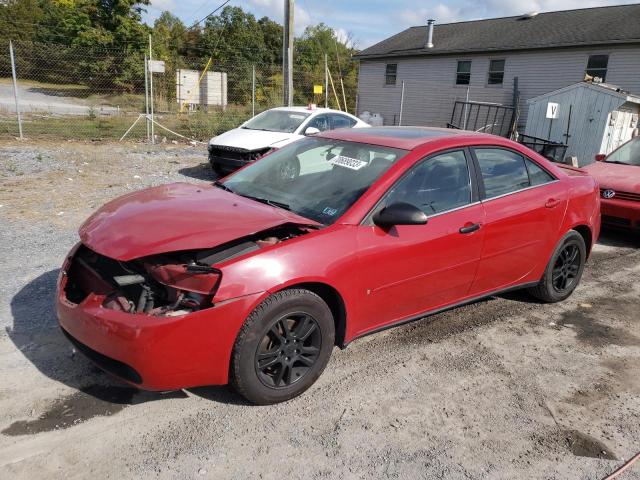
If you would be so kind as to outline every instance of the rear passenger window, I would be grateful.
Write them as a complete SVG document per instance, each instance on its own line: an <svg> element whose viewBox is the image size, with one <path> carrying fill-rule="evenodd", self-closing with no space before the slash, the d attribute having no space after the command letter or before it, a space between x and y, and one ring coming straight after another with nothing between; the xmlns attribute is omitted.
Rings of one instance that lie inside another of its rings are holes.
<svg viewBox="0 0 640 480"><path fill-rule="evenodd" d="M419 164L403 177L400 181L390 192L386 200L386 205L398 202L410 203L424 211L428 216L454 209L471 203L471 188L469 171L465 155L461 150L438 155Z"/></svg>
<svg viewBox="0 0 640 480"><path fill-rule="evenodd" d="M530 186L528 173L525 163L525 159L520 155L510 151L501 149L480 148L474 150L478 161L484 182L486 198L491 198L520 190Z"/></svg>
<svg viewBox="0 0 640 480"><path fill-rule="evenodd" d="M349 128L353 127L356 123L356 121L346 116L337 114L333 114L331 117L332 125L332 129Z"/></svg>
<svg viewBox="0 0 640 480"><path fill-rule="evenodd" d="M526 164L530 179L531 186L535 186L545 184L555 180L550 174L539 166L534 162L528 159L525 159Z"/></svg>

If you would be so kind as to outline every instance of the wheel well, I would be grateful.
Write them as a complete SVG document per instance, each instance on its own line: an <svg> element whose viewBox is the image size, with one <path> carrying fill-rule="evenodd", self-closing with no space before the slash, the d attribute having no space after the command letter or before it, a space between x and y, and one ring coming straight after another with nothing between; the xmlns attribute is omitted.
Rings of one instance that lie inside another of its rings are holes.
<svg viewBox="0 0 640 480"><path fill-rule="evenodd" d="M592 245L592 235L591 231L589 227L585 225L580 225L573 228L576 231L583 237L587 250L587 256L589 256L591 251Z"/></svg>
<svg viewBox="0 0 640 480"><path fill-rule="evenodd" d="M329 307L333 315L335 326L335 344L341 348L344 343L346 328L346 310L344 302L341 296L336 289L326 284L317 282L311 282L309 283L303 283L289 286L287 289L305 289L310 291L321 297Z"/></svg>

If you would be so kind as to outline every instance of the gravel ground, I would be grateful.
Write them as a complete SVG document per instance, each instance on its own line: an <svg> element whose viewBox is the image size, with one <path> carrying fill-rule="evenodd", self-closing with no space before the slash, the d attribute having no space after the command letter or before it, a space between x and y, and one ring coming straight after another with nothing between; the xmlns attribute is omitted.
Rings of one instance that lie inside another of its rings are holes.
<svg viewBox="0 0 640 480"><path fill-rule="evenodd" d="M160 394L139 392L109 378L71 350L57 328L53 303L56 276L63 256L76 241L78 224L104 201L132 190L173 181L211 181L202 147L67 143L55 144L0 143L0 355L0 478L269 478L479 478L602 479L640 450L640 281L640 240L607 232L596 247L580 287L566 303L540 306L521 292L494 298L358 340L343 351L336 349L323 377L304 395L285 404L267 407L250 406L225 386ZM640 465L619 478L640 480Z"/></svg>

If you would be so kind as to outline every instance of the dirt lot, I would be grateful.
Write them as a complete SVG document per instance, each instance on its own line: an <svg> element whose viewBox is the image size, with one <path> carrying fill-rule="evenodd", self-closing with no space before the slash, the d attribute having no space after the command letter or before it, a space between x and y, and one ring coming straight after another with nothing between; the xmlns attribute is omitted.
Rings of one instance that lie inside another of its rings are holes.
<svg viewBox="0 0 640 480"><path fill-rule="evenodd" d="M608 232L597 245L581 286L567 302L551 306L536 304L524 293L495 298L353 342L346 351L336 350L322 378L305 395L287 403L269 407L252 407L227 388L203 388L163 394L140 393L107 377L79 355L74 355L56 326L53 299L58 268L65 253L76 242L79 223L102 202L134 189L174 181L211 181L203 148L172 145L156 147L90 143L26 144L0 142L0 451L0 478L295 478L461 478L602 479L640 449L640 240ZM619 478L640 480L640 464Z"/></svg>

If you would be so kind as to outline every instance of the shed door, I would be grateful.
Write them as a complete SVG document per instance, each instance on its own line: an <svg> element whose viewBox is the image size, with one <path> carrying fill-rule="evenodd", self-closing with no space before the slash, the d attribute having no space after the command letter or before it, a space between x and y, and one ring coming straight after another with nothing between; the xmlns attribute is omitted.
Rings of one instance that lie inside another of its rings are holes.
<svg viewBox="0 0 640 480"><path fill-rule="evenodd" d="M632 125L633 113L628 109L621 110L612 111L609 115L602 146L601 153L609 154L618 147L632 138L632 134L634 129Z"/></svg>

